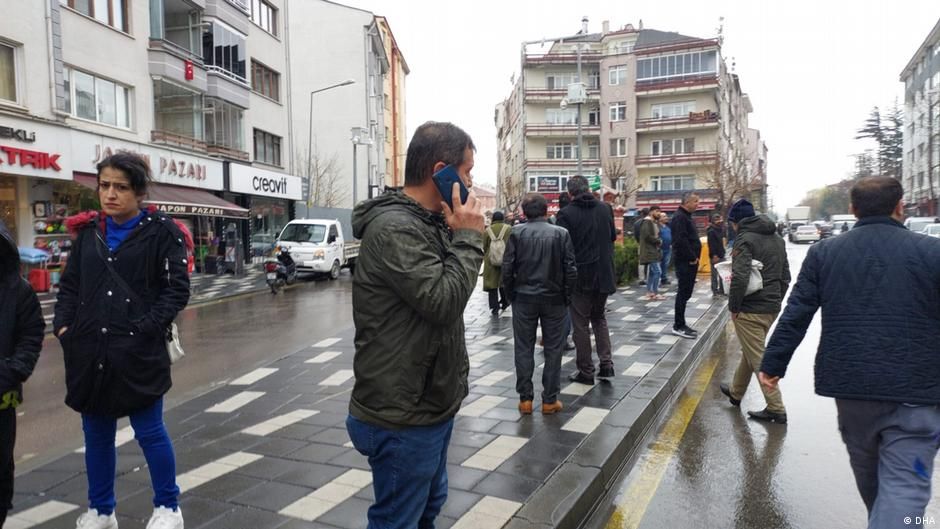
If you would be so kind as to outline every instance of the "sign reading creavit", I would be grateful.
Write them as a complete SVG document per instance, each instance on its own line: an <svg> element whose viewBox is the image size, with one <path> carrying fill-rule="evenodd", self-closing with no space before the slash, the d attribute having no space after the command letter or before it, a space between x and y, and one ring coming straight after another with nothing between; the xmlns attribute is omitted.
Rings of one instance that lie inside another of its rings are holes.
<svg viewBox="0 0 940 529"><path fill-rule="evenodd" d="M303 196L302 189L302 179L297 176L289 175L245 165L229 163L229 191L254 195L293 200L301 200Z"/></svg>
<svg viewBox="0 0 940 529"><path fill-rule="evenodd" d="M95 174L97 163L115 153L125 151L141 155L148 161L155 181L161 183L214 190L222 190L224 186L223 177L223 165L221 161L186 153L182 153L78 131L72 131L72 143L73 165L76 171Z"/></svg>

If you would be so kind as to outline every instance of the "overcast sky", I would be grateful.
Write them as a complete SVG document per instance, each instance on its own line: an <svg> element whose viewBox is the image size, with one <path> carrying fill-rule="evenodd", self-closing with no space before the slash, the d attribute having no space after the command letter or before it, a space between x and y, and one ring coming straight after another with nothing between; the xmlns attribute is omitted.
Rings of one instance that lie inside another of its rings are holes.
<svg viewBox="0 0 940 529"><path fill-rule="evenodd" d="M841 180L852 170L852 155L867 148L865 142L853 138L873 106L888 107L897 99L904 105L900 73L940 17L940 0L791 0L776 3L748 0L635 0L631 2L608 0L480 0L463 2L435 0L349 0L340 2L386 16L412 72L407 79L407 122L409 138L417 126L428 120L452 121L469 132L477 146L475 180L496 185L496 143L493 119L495 105L511 93L510 77L520 71L520 48L522 41L571 35L579 30L582 16L589 16L589 31L600 32L602 20L609 20L612 29L643 20L644 27L704 38L715 37L720 17L724 16L724 56L729 65L733 58L744 89L754 104L749 126L759 128L769 148L769 184L776 211L797 203L809 189Z"/></svg>

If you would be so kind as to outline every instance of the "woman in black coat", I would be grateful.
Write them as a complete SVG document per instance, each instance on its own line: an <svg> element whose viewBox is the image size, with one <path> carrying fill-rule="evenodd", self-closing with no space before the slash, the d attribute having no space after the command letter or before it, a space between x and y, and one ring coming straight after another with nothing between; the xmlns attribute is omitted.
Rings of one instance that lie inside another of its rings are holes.
<svg viewBox="0 0 940 529"><path fill-rule="evenodd" d="M162 417L163 396L171 387L170 364L165 341L168 327L189 299L188 248L193 247L188 232L160 211L140 209L151 178L147 161L132 153L117 153L98 164L98 193L103 212L86 212L66 221L76 240L60 283L53 328L63 347L66 376L66 404L82 414L90 509L78 519L77 529L116 529L114 487L116 460L115 444L116 418L128 416L147 461L154 490L154 513L147 527L181 529L184 523L178 505L174 451Z"/></svg>

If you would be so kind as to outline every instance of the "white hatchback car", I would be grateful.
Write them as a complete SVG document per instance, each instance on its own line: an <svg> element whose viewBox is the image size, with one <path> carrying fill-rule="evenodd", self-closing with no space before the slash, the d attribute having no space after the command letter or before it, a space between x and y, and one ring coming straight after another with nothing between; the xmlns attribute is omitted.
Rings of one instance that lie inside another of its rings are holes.
<svg viewBox="0 0 940 529"><path fill-rule="evenodd" d="M793 243L809 242L818 242L820 239L820 234L818 229L813 225L805 225L797 228L795 232L790 236Z"/></svg>

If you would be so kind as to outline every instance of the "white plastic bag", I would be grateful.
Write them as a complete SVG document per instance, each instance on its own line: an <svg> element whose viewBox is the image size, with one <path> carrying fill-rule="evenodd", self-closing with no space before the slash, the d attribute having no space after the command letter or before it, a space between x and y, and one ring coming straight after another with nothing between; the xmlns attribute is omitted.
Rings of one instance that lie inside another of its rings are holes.
<svg viewBox="0 0 940 529"><path fill-rule="evenodd" d="M752 260L751 265L751 269L747 288L745 294L747 296L759 291L763 288L763 280L761 272L763 268L763 262L756 260ZM724 286L724 291L730 294L732 273L732 261L725 261L714 265Z"/></svg>

